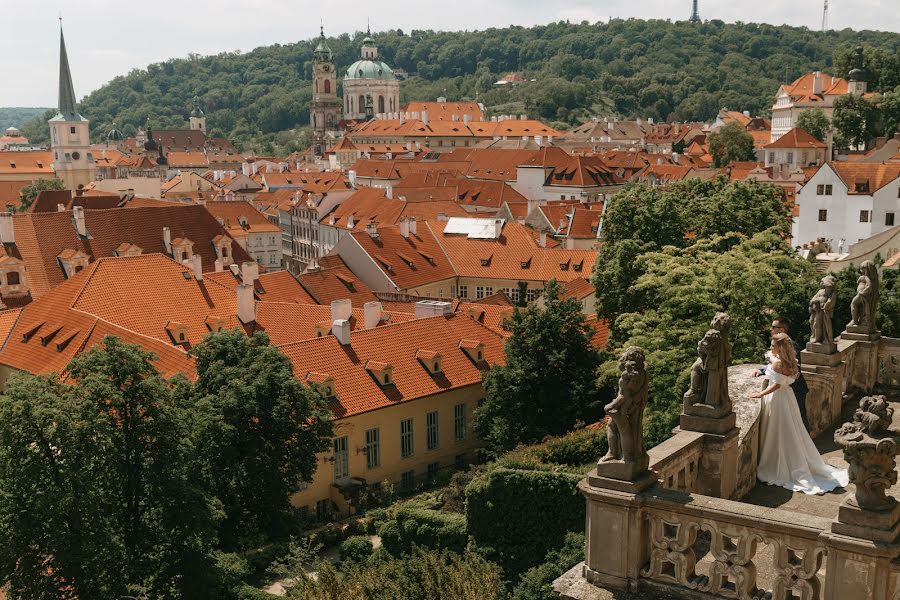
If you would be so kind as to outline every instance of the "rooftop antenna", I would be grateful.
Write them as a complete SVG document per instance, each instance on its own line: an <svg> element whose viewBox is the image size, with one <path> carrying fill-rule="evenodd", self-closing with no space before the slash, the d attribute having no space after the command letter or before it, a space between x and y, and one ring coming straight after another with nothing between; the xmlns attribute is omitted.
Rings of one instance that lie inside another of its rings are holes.
<svg viewBox="0 0 900 600"><path fill-rule="evenodd" d="M822 32L826 32L828 29L828 15L829 5L828 0L824 0L823 14L822 19Z"/></svg>
<svg viewBox="0 0 900 600"><path fill-rule="evenodd" d="M692 5L692 13L689 21L695 23L700 21L699 13L698 8L698 0L693 0Z"/></svg>

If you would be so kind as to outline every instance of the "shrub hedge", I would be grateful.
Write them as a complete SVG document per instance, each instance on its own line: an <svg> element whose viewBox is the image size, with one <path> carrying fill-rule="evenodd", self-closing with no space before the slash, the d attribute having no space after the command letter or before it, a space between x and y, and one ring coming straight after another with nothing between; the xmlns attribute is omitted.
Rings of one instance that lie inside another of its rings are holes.
<svg viewBox="0 0 900 600"><path fill-rule="evenodd" d="M582 475L548 470L516 469L497 467L475 478L466 489L466 519L469 533L488 558L501 564L508 580L516 577L528 569L541 563L548 551L561 547L568 532L583 531L585 518L585 502L576 487Z"/></svg>
<svg viewBox="0 0 900 600"><path fill-rule="evenodd" d="M377 531L382 540L383 547L394 556L410 553L414 545L430 549L445 549L462 554L467 546L468 538L465 515L455 513L448 513L426 508L403 506L396 509L393 519L387 520L377 525Z"/></svg>
<svg viewBox="0 0 900 600"><path fill-rule="evenodd" d="M367 536L352 536L341 543L339 550L340 561L343 563L360 563L365 561L373 552L373 545Z"/></svg>

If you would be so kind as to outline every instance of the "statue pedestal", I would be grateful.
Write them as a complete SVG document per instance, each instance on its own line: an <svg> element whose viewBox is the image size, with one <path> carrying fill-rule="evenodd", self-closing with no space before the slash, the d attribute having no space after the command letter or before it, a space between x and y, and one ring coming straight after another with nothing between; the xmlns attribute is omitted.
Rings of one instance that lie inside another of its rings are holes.
<svg viewBox="0 0 900 600"><path fill-rule="evenodd" d="M848 497L840 505L837 519L832 524L831 531L838 534L873 541L891 543L895 542L900 534L900 504L895 500L890 508L880 511L862 509L854 503L852 497Z"/></svg>
<svg viewBox="0 0 900 600"><path fill-rule="evenodd" d="M622 590L635 590L640 576L640 571L649 559L650 544L649 535L649 522L643 516L641 510L643 500L639 491L622 491L603 487L606 478L591 475L579 483L578 488L587 500L585 561L582 575L588 582L599 587L609 587ZM613 480L615 486L630 484L645 489L656 482L656 475L650 470L639 481L629 482Z"/></svg>
<svg viewBox="0 0 900 600"><path fill-rule="evenodd" d="M866 327L862 327L854 325L847 325L846 330L840 334L840 338L845 340L868 341L875 341L881 337L881 331L873 331Z"/></svg>
<svg viewBox="0 0 900 600"><path fill-rule="evenodd" d="M607 489L636 494L646 489L658 481L654 472L649 470L645 466L642 472L636 473L633 477L625 478L616 476L614 474L631 471L623 468L615 469L608 469L612 466L627 467L633 466L620 463L598 463L597 468L588 474L587 479L590 486L597 488Z"/></svg>
<svg viewBox="0 0 900 600"><path fill-rule="evenodd" d="M840 361L840 356L838 353L837 344L833 342L831 343L823 343L809 342L806 346L805 350L800 352L803 357L812 354L822 356L837 356ZM806 362L804 360L800 362Z"/></svg>
<svg viewBox="0 0 900 600"><path fill-rule="evenodd" d="M720 418L701 416L694 414L682 414L680 418L680 426L682 430L721 435L726 434L735 428L736 422L736 414L732 412Z"/></svg>
<svg viewBox="0 0 900 600"><path fill-rule="evenodd" d="M880 344L881 332L877 331L870 333L855 333L849 325L847 330L840 335L841 340L855 342L856 347L850 370L846 377L850 385L866 392L870 392L874 388L878 373L878 349ZM857 326L852 328L858 330Z"/></svg>
<svg viewBox="0 0 900 600"><path fill-rule="evenodd" d="M832 426L841 416L843 397L843 378L845 367L840 354L822 354L804 350L801 354L801 371L809 389L805 402L807 418L810 428L810 435L814 438L819 434Z"/></svg>
<svg viewBox="0 0 900 600"><path fill-rule="evenodd" d="M684 406L685 413L680 416L680 430L704 433L704 447L694 488L697 493L731 500L737 487L739 431L736 426L736 414L730 410L725 414L717 417L711 416L701 416L704 411L722 410L700 404ZM729 400L726 406L730 407L734 404Z"/></svg>
<svg viewBox="0 0 900 600"><path fill-rule="evenodd" d="M900 545L873 541L831 533L824 533L821 538L827 547L827 558L825 571L825 584L822 597L825 600L843 600L861 598L876 600L891 600L896 598L896 578L892 564L900 553Z"/></svg>

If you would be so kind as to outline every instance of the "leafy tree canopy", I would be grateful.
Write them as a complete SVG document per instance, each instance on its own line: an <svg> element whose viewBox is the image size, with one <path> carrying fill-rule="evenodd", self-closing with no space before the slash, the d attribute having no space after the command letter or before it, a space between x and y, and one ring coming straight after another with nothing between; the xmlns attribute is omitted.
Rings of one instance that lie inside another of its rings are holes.
<svg viewBox="0 0 900 600"><path fill-rule="evenodd" d="M48 179L39 179L21 188L20 192L21 200L21 210L25 211L30 207L41 191L49 190L49 191L66 189L63 181L56 177Z"/></svg>
<svg viewBox="0 0 900 600"><path fill-rule="evenodd" d="M485 376L486 401L475 413L475 430L493 452L511 449L520 443L534 442L548 435L559 435L571 429L576 422L596 415L598 395L594 385L594 372L600 361L591 346L591 331L585 322L580 303L573 299L559 299L561 287L552 279L545 288L542 296L544 309L533 304L523 310L517 310L507 324L513 335L505 342L506 365L493 367Z"/></svg>
<svg viewBox="0 0 900 600"><path fill-rule="evenodd" d="M830 121L823 111L807 109L803 111L797 116L796 127L805 131L820 141L825 141L827 131L830 129L831 125Z"/></svg>
<svg viewBox="0 0 900 600"><path fill-rule="evenodd" d="M877 116L877 109L872 102L865 98L857 95L848 94L835 99L832 121L836 135L836 142L843 147L854 147L865 148L866 144L877 135L878 127Z"/></svg>
<svg viewBox="0 0 900 600"><path fill-rule="evenodd" d="M385 62L411 75L402 85L402 101L433 99L441 95L457 100L480 100L496 114L522 112L566 128L597 114L689 121L711 120L723 106L760 114L770 109L777 86L810 71L822 70L845 76L851 64L844 59L860 42L876 53L884 67L872 65L879 78L869 88L875 92L895 87L888 58L895 55L896 33L843 30L824 33L803 28L745 23L726 24L716 19L698 24L657 20L614 19L606 23L565 23L460 32L390 30L374 36ZM106 134L114 123L129 136L150 116L157 127L186 127L193 96L200 96L213 135L224 135L248 147L285 147L302 143L301 134L287 131L308 125L312 55L317 39L258 48L246 53L234 52L167 60L117 77L85 98L80 111L90 119L94 140ZM340 72L357 59L363 32L328 39ZM43 115L23 130L35 142L48 142L47 116ZM494 82L508 72L521 72L529 82L514 86L493 86Z"/></svg>
<svg viewBox="0 0 900 600"><path fill-rule="evenodd" d="M732 122L710 134L708 141L708 147L716 167L722 167L733 162L756 160L753 138L747 131L736 122Z"/></svg>

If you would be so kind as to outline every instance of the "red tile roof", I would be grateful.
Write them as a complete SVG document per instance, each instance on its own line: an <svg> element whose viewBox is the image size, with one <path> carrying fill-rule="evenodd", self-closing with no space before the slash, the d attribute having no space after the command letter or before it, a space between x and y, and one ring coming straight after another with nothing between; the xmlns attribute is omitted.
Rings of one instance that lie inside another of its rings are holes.
<svg viewBox="0 0 900 600"><path fill-rule="evenodd" d="M49 151L0 151L0 174L19 175L52 176L53 172L52 165L52 153Z"/></svg>
<svg viewBox="0 0 900 600"><path fill-rule="evenodd" d="M333 300L350 299L353 306L359 308L368 302L378 300L369 287L354 275L346 265L341 260L341 265L307 272L300 275L299 282L309 294L318 304L329 305Z"/></svg>
<svg viewBox="0 0 900 600"><path fill-rule="evenodd" d="M806 148L823 149L827 146L822 142L815 138L805 130L794 127L777 140L766 145L765 149L785 149Z"/></svg>
<svg viewBox="0 0 900 600"><path fill-rule="evenodd" d="M422 319L350 333L350 345L342 346L333 335L279 347L292 361L295 373L302 381L312 373L325 374L334 379L335 398L330 405L334 415L338 419L469 386L481 385L483 369L490 365L504 363L503 338L489 328L463 315ZM393 365L392 380L388 385L378 384L364 368L369 361ZM441 373L431 374L416 357L417 352L422 349L441 353ZM460 347L461 340L476 340L482 344L484 360L476 364Z"/></svg>
<svg viewBox="0 0 900 600"><path fill-rule="evenodd" d="M847 187L849 195L866 195L874 193L889 183L900 177L900 163L853 163L834 161L829 164ZM866 183L869 190L856 192L856 186L861 183Z"/></svg>
<svg viewBox="0 0 900 600"><path fill-rule="evenodd" d="M405 290L450 279L456 275L454 269L429 226L428 221L417 224L417 234L411 234L404 239L398 226L378 227L376 238L365 232L355 231L351 235L376 264L401 290Z"/></svg>
<svg viewBox="0 0 900 600"><path fill-rule="evenodd" d="M222 222L229 233L242 229L247 233L281 233L281 228L268 220L269 219L246 201L207 201L204 205L211 215ZM247 225L242 225L242 221L246 221Z"/></svg>

